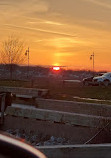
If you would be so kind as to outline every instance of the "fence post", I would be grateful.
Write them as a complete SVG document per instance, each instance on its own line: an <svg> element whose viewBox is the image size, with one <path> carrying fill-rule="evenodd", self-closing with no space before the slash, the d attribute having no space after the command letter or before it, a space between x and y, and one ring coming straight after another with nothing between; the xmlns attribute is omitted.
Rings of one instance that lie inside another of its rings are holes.
<svg viewBox="0 0 111 158"><path fill-rule="evenodd" d="M4 122L4 117L5 105L5 100L6 94L4 94L2 95L1 104L1 122L0 123L3 124Z"/></svg>

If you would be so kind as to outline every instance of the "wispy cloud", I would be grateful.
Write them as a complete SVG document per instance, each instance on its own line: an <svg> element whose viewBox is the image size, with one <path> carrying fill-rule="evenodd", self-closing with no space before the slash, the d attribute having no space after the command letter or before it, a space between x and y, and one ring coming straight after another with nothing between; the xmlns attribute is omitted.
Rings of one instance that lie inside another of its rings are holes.
<svg viewBox="0 0 111 158"><path fill-rule="evenodd" d="M4 8L3 12L5 9L5 13L8 13L9 15L10 16L15 14L19 16L23 15L24 16L28 16L26 17L33 16L31 17L35 16L35 17L40 13L44 13L48 12L49 8L48 2L47 4L45 1L39 0L30 0L32 1L28 0L3 0L5 1L0 0L0 5L3 10ZM1 10L0 10L1 13L3 11Z"/></svg>
<svg viewBox="0 0 111 158"><path fill-rule="evenodd" d="M1 6L11 5L9 3L0 3L0 7Z"/></svg>
<svg viewBox="0 0 111 158"><path fill-rule="evenodd" d="M46 40L48 41L44 43L49 44L51 44L49 45L55 46L59 48L73 47L74 47L75 43L77 45L78 44L85 45L86 44L85 41L81 41L81 40L76 38L76 39L68 37L62 37L64 38L55 37L57 38Z"/></svg>
<svg viewBox="0 0 111 158"><path fill-rule="evenodd" d="M42 23L42 24L55 25L60 26L65 25L67 25L59 22L58 22L46 20L35 18L36 19L31 18L33 19L30 18L30 22L29 20L28 23L33 24Z"/></svg>
<svg viewBox="0 0 111 158"><path fill-rule="evenodd" d="M11 28L23 29L27 30L26 29L28 30L37 31L50 34L54 34L62 36L75 37L77 36L73 35L61 32L51 31L43 29L33 28L29 27L19 26L7 24L3 25Z"/></svg>
<svg viewBox="0 0 111 158"><path fill-rule="evenodd" d="M90 2L99 6L101 6L108 9L111 9L111 4L107 3L107 1L105 0L104 2L97 0L86 0L84 1Z"/></svg>
<svg viewBox="0 0 111 158"><path fill-rule="evenodd" d="M44 23L54 25L59 25L57 26L64 25L64 24L58 22L50 21L44 21Z"/></svg>

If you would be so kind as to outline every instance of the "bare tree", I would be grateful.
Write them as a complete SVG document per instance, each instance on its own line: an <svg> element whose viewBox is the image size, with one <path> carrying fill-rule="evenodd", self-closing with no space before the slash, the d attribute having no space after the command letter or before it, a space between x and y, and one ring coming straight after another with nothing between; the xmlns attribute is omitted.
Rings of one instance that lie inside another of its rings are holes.
<svg viewBox="0 0 111 158"><path fill-rule="evenodd" d="M8 64L10 67L10 79L12 79L13 65L18 64L16 65L21 64L22 64L25 59L24 50L24 42L15 36L13 35L12 35L8 37L8 39L2 42L1 58L1 62L4 64Z"/></svg>

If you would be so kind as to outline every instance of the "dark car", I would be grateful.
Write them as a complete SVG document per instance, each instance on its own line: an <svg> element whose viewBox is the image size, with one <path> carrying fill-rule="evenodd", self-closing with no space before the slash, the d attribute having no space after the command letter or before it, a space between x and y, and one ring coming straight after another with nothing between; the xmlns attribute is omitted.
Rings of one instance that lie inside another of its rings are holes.
<svg viewBox="0 0 111 158"><path fill-rule="evenodd" d="M87 86L92 85L93 85L93 75L92 77L84 78L83 81L83 85Z"/></svg>
<svg viewBox="0 0 111 158"><path fill-rule="evenodd" d="M99 73L94 76L89 77L85 78L84 78L82 82L84 83L82 84L86 86L93 85L100 85L98 83L94 83L93 78L99 76L101 76L105 73Z"/></svg>

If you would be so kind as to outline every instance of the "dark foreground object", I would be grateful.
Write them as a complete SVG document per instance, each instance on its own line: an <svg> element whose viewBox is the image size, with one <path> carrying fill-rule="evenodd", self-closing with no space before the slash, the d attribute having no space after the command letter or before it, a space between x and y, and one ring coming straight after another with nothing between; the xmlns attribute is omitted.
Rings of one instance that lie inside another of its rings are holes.
<svg viewBox="0 0 111 158"><path fill-rule="evenodd" d="M34 148L29 145L26 144L20 141L10 137L6 136L2 134L0 134L0 158L30 158L28 157L33 158L46 158L43 154Z"/></svg>
<svg viewBox="0 0 111 158"><path fill-rule="evenodd" d="M1 107L2 103L3 95L5 95L4 104L4 112L6 110L7 106L11 106L12 102L12 97L11 92L0 92L0 113L1 111Z"/></svg>

